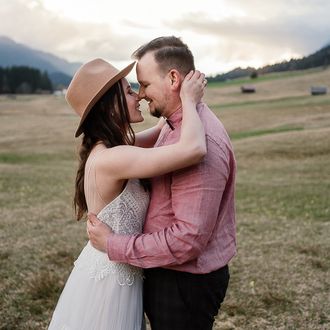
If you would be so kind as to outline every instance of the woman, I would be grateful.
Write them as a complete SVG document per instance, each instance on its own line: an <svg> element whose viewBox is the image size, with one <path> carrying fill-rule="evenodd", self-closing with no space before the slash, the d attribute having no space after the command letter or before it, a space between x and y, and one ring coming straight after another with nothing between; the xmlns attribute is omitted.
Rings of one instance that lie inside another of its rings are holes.
<svg viewBox="0 0 330 330"><path fill-rule="evenodd" d="M67 101L81 118L76 135L84 134L80 151L80 161L76 179L75 206L78 221L88 212L96 213L101 220L111 227L114 232L125 234L132 234L141 232L149 200L149 195L146 182L147 178L176 170L199 162L206 153L206 148L204 130L196 110L196 105L203 95L204 83L204 75L197 71L189 73L183 81L180 95L183 109L182 130L179 142L173 145L156 148L150 148L155 142L165 121L161 119L155 127L135 135L130 124L143 121L139 106L139 97L131 88L125 77L132 70L134 63L120 71L101 59L97 59L83 65L74 76L67 92ZM106 254L94 249L89 241L76 261L54 312L49 329L76 330L103 330L141 330L143 313L142 294L142 269L126 264L110 262Z"/></svg>

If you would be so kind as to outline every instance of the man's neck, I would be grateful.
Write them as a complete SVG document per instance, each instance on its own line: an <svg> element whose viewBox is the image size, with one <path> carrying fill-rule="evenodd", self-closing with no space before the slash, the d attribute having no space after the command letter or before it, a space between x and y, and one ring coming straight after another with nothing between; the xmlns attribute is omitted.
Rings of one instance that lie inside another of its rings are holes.
<svg viewBox="0 0 330 330"><path fill-rule="evenodd" d="M180 109L182 108L182 104L180 103L179 103L175 106L170 108L168 112L167 110L167 112L162 114L164 116L162 117L168 118L174 113Z"/></svg>

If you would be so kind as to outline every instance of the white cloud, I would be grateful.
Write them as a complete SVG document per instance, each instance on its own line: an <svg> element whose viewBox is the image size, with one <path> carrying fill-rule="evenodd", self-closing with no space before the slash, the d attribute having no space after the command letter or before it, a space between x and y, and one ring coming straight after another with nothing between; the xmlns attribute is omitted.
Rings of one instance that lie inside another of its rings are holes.
<svg viewBox="0 0 330 330"><path fill-rule="evenodd" d="M0 30L2 34L12 37L16 41L26 44L33 48L44 50L73 61L84 61L93 57L111 57L115 60L129 59L131 50L129 45L130 43L128 35L121 35L112 31L112 27L103 23L99 24L86 22L82 23L73 21L65 17L59 16L54 13L46 10L42 5L32 1L15 0L17 1L7 1L1 8ZM20 28L14 29L15 25Z"/></svg>
<svg viewBox="0 0 330 330"><path fill-rule="evenodd" d="M32 47L55 54L71 61L86 61L95 57L102 57L123 66L129 60L131 53L141 44L161 35L179 35L190 47L195 55L196 66L208 74L223 72L238 66L257 66L295 56L307 55L330 41L330 0L280 0L269 2L262 0L208 0L200 1L180 0L169 0L159 3L148 1L133 2L128 0L115 3L107 0L0 0L0 33Z"/></svg>
<svg viewBox="0 0 330 330"><path fill-rule="evenodd" d="M230 3L240 8L240 15L225 18L213 19L198 13L187 13L177 20L168 23L174 29L185 31L194 31L196 40L207 38L208 42L203 50L198 50L201 57L207 56L217 59L219 64L230 63L232 68L236 65L245 66L258 66L282 60L309 54L330 42L330 2L322 1L316 1L318 6L302 1L278 1L270 3L259 0L245 1L234 0Z"/></svg>

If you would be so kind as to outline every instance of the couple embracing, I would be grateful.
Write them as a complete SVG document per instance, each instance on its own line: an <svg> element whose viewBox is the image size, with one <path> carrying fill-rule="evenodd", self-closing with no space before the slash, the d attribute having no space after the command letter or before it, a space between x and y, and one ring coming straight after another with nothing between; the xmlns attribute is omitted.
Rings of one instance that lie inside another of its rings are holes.
<svg viewBox="0 0 330 330"><path fill-rule="evenodd" d="M178 38L173 36L157 38L142 46L133 53L136 64L137 79L140 85L139 92L134 92L125 77L134 68L134 62L121 71L101 59L96 59L83 65L73 77L66 96L68 102L81 118L75 137L82 135L79 166L76 178L74 202L78 221L88 213L87 230L89 240L76 261L58 302L48 329L55 330L139 330L144 328L144 313L148 317L152 330L203 330L212 329L215 317L225 296L229 280L228 264L236 252L234 189L236 166L232 145L224 127L220 121L202 100L206 83L205 75L195 69L193 56L187 45ZM130 124L143 121L138 102L144 98L148 103L150 114L160 118L155 126L135 134Z"/></svg>

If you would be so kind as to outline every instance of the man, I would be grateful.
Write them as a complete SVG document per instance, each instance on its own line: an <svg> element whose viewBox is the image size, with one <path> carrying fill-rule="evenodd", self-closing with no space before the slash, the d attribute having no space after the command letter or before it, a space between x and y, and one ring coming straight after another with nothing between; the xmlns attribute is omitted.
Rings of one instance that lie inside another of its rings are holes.
<svg viewBox="0 0 330 330"><path fill-rule="evenodd" d="M201 102L197 108L205 129L208 153L200 164L151 179L151 199L145 222L143 234L128 236L114 234L93 215L89 215L88 230L90 239L93 246L108 253L111 261L122 262L145 268L144 297L144 306L153 330L187 330L195 329L204 330L211 329L216 315L225 296L229 280L228 263L236 253L234 190L236 166L233 150L228 136L223 126L207 105ZM148 101L151 115L167 117L168 123L163 128L154 147L171 144L179 139L182 114L180 96L180 87L185 75L194 68L194 60L191 51L178 37L159 37L139 48L133 55L137 60L137 78L140 84L139 97Z"/></svg>

